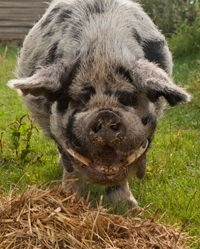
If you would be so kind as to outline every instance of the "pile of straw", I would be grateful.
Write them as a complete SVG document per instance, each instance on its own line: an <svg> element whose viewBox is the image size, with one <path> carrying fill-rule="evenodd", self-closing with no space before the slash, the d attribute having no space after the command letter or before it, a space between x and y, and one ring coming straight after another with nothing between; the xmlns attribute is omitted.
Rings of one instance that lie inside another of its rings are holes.
<svg viewBox="0 0 200 249"><path fill-rule="evenodd" d="M63 248L76 249L117 249L121 248L126 249L148 248L155 249L184 249L188 248L186 244L189 235L176 231L173 227L162 225L153 220L149 220L133 217L126 217L110 214L100 205L93 209L88 202L81 199L77 201L74 194L68 198L60 187L56 187L44 189L33 186L30 190L16 197L8 196L1 197L0 202L0 249L15 249L42 249L59 249Z"/></svg>

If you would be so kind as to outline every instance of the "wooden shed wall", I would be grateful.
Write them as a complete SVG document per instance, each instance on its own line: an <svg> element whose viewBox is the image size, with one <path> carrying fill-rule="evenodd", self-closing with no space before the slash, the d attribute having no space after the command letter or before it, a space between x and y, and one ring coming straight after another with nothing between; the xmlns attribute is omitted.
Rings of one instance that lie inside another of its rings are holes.
<svg viewBox="0 0 200 249"><path fill-rule="evenodd" d="M50 2L47 0L45 3L45 0L15 0L17 1L11 0L0 0L0 40L23 40L24 37L28 32L33 25L43 14L48 6L47 2Z"/></svg>

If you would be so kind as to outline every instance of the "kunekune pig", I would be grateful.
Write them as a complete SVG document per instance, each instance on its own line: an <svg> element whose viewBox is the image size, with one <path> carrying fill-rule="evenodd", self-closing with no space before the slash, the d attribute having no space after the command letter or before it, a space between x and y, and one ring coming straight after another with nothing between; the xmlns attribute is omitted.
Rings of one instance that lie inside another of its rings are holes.
<svg viewBox="0 0 200 249"><path fill-rule="evenodd" d="M162 112L165 100L172 106L190 100L190 95L184 90L174 84L171 78L172 66L172 57L164 37L138 3L128 0L54 0L50 4L42 18L35 24L26 37L18 60L17 79L12 80L7 84L12 88L20 90L23 95L25 102L33 117L48 136L55 140L61 156L61 162L64 171L63 176L64 180L73 179L80 179L71 187L67 189L69 193L77 192L78 197L83 195L83 182L106 186L106 198L113 203L125 200L132 205L138 205L129 188L128 181L134 174L140 179L144 177L146 166L146 153L156 127L157 120Z"/></svg>

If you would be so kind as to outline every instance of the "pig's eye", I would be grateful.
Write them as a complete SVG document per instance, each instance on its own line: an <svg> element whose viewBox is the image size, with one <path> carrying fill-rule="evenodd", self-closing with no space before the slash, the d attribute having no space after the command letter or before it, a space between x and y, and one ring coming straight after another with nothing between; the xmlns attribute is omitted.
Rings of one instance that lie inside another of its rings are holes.
<svg viewBox="0 0 200 249"><path fill-rule="evenodd" d="M138 96L134 93L127 92L123 91L124 92L120 91L116 91L118 92L116 94L120 103L126 106L131 106L133 107L137 105L138 103Z"/></svg>

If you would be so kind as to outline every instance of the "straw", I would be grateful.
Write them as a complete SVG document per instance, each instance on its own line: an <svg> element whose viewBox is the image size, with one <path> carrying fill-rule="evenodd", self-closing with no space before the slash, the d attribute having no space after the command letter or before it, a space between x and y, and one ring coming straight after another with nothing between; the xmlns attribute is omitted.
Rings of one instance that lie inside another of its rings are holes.
<svg viewBox="0 0 200 249"><path fill-rule="evenodd" d="M188 249L187 243L191 239L187 233L180 232L176 228L156 222L157 212L151 220L139 217L124 217L120 215L110 214L102 205L102 198L95 209L86 201L82 199L77 200L75 195L67 196L63 189L57 186L44 188L35 184L27 191L15 197L11 195L4 194L0 201L0 249L61 249L65 248L74 249L109 249L131 249L135 248L154 249Z"/></svg>

